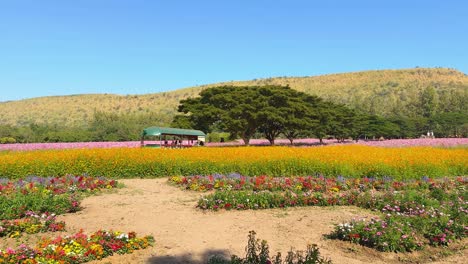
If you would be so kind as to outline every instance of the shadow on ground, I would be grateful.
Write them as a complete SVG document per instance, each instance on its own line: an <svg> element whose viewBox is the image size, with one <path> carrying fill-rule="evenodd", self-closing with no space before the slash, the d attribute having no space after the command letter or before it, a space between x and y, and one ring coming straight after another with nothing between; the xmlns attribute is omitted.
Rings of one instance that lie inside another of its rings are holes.
<svg viewBox="0 0 468 264"><path fill-rule="evenodd" d="M201 255L201 259L197 257L195 259L192 254L188 253L183 254L174 256L153 256L145 263L150 264L203 264L207 263L210 258L214 256L225 259L230 259L230 256L226 250L207 250Z"/></svg>

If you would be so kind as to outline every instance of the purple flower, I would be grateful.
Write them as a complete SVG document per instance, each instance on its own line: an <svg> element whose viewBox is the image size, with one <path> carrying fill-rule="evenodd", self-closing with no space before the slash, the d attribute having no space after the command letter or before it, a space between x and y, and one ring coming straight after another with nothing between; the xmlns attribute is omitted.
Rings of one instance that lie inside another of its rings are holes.
<svg viewBox="0 0 468 264"><path fill-rule="evenodd" d="M232 173L231 173L227 175L228 178L239 179L241 178L241 174L240 174L236 172Z"/></svg>
<svg viewBox="0 0 468 264"><path fill-rule="evenodd" d="M344 183L345 182L345 178L341 175L338 175L337 178L337 182Z"/></svg>

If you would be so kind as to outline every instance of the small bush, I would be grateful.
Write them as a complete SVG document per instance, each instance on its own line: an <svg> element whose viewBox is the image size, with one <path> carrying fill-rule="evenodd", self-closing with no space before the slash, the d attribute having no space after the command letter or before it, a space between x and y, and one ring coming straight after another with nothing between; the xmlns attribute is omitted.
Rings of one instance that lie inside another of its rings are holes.
<svg viewBox="0 0 468 264"><path fill-rule="evenodd" d="M208 134L208 142L221 142L222 140L222 138L225 142L228 138L229 140L229 133L225 133L213 132Z"/></svg>
<svg viewBox="0 0 468 264"><path fill-rule="evenodd" d="M16 143L16 139L11 137L3 137L1 138L0 139L0 144L11 144Z"/></svg>
<svg viewBox="0 0 468 264"><path fill-rule="evenodd" d="M241 258L235 255L231 256L231 260L227 260L217 256L212 257L208 262L210 264L267 264L271 263L276 264L311 264L332 263L331 260L324 258L320 256L319 248L315 244L311 245L308 245L304 255L304 251L299 251L293 252L292 250L288 252L283 262L282 255L278 252L274 257L270 257L269 252L269 246L265 240L256 239L255 235L256 235L255 231L249 231L248 242L246 249L246 254L245 258Z"/></svg>

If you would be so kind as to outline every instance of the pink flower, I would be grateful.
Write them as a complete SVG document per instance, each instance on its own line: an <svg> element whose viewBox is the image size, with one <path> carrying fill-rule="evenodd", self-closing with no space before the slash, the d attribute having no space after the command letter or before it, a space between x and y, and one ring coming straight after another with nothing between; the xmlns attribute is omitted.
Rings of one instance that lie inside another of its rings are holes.
<svg viewBox="0 0 468 264"><path fill-rule="evenodd" d="M376 233L377 236L381 236L382 234L380 231Z"/></svg>

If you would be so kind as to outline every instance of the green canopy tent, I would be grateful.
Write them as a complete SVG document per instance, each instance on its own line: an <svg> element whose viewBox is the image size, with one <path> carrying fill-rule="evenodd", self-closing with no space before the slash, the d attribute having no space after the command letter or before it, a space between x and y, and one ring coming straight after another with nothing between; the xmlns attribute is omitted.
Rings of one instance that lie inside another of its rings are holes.
<svg viewBox="0 0 468 264"><path fill-rule="evenodd" d="M204 144L206 135L205 133L199 130L186 129L163 127L148 127L143 130L141 140L141 147L159 147L163 146L168 147L172 146L173 147L183 147L182 140L185 139L192 141L192 143L195 139L197 143L202 142L200 145ZM146 136L156 136L159 140L159 144L147 144L145 145L144 141ZM166 137L168 136L180 139L180 144L167 144ZM163 139L165 142L163 145ZM191 145L185 145L188 146L193 146Z"/></svg>

